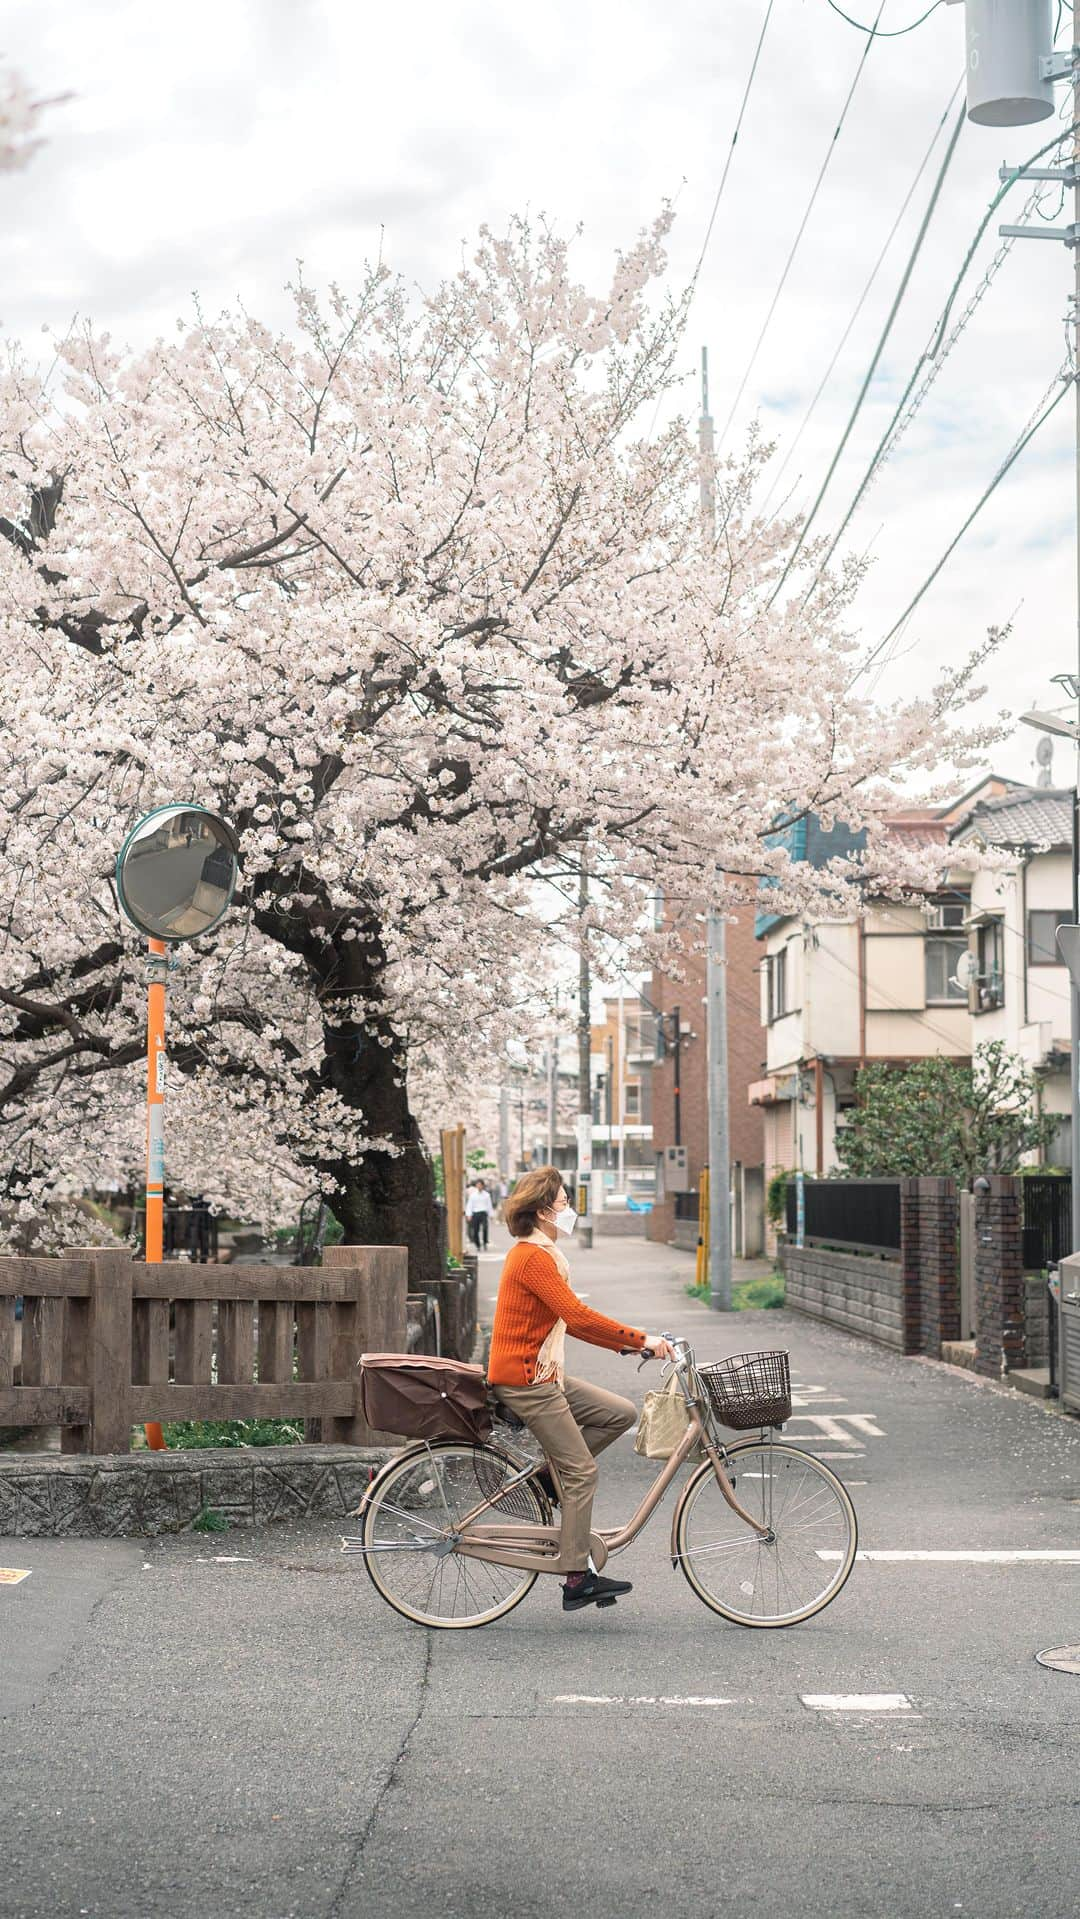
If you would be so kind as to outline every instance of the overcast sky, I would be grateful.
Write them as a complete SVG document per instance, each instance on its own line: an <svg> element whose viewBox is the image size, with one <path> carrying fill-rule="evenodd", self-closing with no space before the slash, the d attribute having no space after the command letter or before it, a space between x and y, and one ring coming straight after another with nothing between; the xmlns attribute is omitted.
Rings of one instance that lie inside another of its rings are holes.
<svg viewBox="0 0 1080 1919"><path fill-rule="evenodd" d="M0 176L0 324L39 352L44 324L64 332L76 310L136 346L172 329L196 289L211 312L238 297L268 322L288 319L282 287L300 256L310 277L354 278L381 243L388 262L425 285L456 267L462 240L528 206L569 229L582 222L581 270L603 285L614 246L627 243L667 195L678 201L671 279L684 285L701 248L767 0L549 0L517 9L480 0L375 7L360 0L188 0L184 6L101 0L79 7L7 0L0 52L41 94L70 90L76 98L50 113L47 145L24 174ZM1017 242L903 442L850 525L848 542L877 561L858 607L867 640L885 634L956 532L1061 364L1072 259L1062 245ZM815 390L963 68L963 8L941 6L916 32L873 45L803 242L727 443L735 443L756 411L783 454ZM821 0L777 0L700 283L685 353L688 372L709 344L713 415L722 428L843 105L865 41ZM1013 635L991 673L992 703L1014 709L1061 699L1049 676L1077 664L1073 408L1068 398L995 494L911 622L880 691L907 690L973 645L988 624L1013 620ZM929 332L1005 161L1020 162L1050 137L1051 125L998 133L967 125L891 343L818 524L835 527ZM793 505L816 494L898 282L942 147L941 142L780 491L796 480ZM1022 730L994 757L1001 770L1032 778L1035 736ZM887 0L881 28L905 26L926 0ZM996 218L964 290L973 290L996 248ZM846 12L870 21L877 0L844 0ZM1016 219L1026 190L1017 186L999 218ZM1054 773L1065 784L1072 770L1061 747Z"/></svg>

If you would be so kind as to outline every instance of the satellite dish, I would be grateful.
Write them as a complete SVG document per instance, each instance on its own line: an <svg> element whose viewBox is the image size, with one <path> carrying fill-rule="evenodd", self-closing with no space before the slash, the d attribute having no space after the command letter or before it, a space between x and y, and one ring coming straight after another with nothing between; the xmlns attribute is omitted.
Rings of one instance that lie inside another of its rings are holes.
<svg viewBox="0 0 1080 1919"><path fill-rule="evenodd" d="M120 905L127 918L148 937L174 943L202 935L216 927L230 906L238 876L238 848L232 829L218 816L197 805L163 805L137 822L125 840L117 860L116 881Z"/></svg>
<svg viewBox="0 0 1080 1919"><path fill-rule="evenodd" d="M968 949L960 955L956 967L955 978L958 985L966 991L970 988L979 975L979 966L977 956Z"/></svg>

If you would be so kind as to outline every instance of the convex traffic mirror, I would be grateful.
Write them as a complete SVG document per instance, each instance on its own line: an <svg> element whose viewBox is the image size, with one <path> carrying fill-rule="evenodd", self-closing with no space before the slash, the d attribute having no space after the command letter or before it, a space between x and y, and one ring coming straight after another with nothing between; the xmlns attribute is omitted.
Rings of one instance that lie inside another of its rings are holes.
<svg viewBox="0 0 1080 1919"><path fill-rule="evenodd" d="M176 943L205 934L218 924L230 905L238 875L238 848L232 829L217 815L197 805L163 805L139 821L128 835L117 859L116 884L122 911L138 929L152 938Z"/></svg>

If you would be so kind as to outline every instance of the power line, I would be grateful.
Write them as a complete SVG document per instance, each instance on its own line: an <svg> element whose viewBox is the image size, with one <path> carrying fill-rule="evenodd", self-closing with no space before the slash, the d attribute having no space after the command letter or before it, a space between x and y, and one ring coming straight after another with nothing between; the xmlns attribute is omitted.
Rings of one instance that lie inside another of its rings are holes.
<svg viewBox="0 0 1080 1919"><path fill-rule="evenodd" d="M805 608L865 493L875 473L923 368L937 357L961 285L976 251L992 218L1005 195L1026 170L1077 130L1076 124L1060 130L1033 155L1010 173L994 195L968 247L927 346L919 357L885 431L874 452L863 478L802 599L801 608Z"/></svg>
<svg viewBox="0 0 1080 1919"><path fill-rule="evenodd" d="M964 83L963 74L952 91L888 234L812 400L772 479L762 505L762 511L766 510L770 499L785 471L827 386L910 204L942 130L946 123L956 95Z"/></svg>
<svg viewBox="0 0 1080 1919"><path fill-rule="evenodd" d="M782 589L812 526L847 444L878 366L909 284L937 205L966 117L966 106L962 105L959 112L925 211L889 312L848 420L815 499L801 526L799 534L768 604L772 605Z"/></svg>
<svg viewBox="0 0 1080 1919"><path fill-rule="evenodd" d="M872 28L866 26L845 13L835 0L827 0L827 4L850 25L858 30L871 36L881 38L902 37L918 28L943 4L945 0L933 0L933 4L917 19L904 28L878 32L876 25Z"/></svg>
<svg viewBox="0 0 1080 1919"><path fill-rule="evenodd" d="M819 171L771 302L719 439L718 450L723 444L741 400L782 293L841 133L874 39L872 31L862 52L838 121ZM875 28L884 10L885 0L880 0Z"/></svg>
<svg viewBox="0 0 1080 1919"><path fill-rule="evenodd" d="M897 422L881 447L876 465L867 476L864 498L878 479L883 468L892 457L900 441L912 423L940 374L951 352L970 322L1016 242L1012 236L1005 238L990 262L982 278L937 355L930 363L906 411ZM1036 209L1041 189L1036 189L1029 197L1018 217L1018 224L1027 225Z"/></svg>
<svg viewBox="0 0 1080 1919"><path fill-rule="evenodd" d="M1024 449L1050 416L1073 385L1076 377L1067 367L1062 367L1055 375L1047 392L1058 386L1058 391L1047 404L1045 394L1035 418L1019 438L951 542L900 618L867 657L849 685L853 685L890 643L941 572L952 553L991 495Z"/></svg>
<svg viewBox="0 0 1080 1919"><path fill-rule="evenodd" d="M699 256L692 278L691 286L696 283L708 247L716 217L732 163L765 38L775 1L769 0L759 35L731 141Z"/></svg>
<svg viewBox="0 0 1080 1919"><path fill-rule="evenodd" d="M736 146L742 126L775 0L769 0L758 38L732 137L697 262L692 275L688 291L687 318L689 313L689 303L692 299L706 254L735 153ZM657 398L650 423L647 437L651 442L662 402L662 393Z"/></svg>

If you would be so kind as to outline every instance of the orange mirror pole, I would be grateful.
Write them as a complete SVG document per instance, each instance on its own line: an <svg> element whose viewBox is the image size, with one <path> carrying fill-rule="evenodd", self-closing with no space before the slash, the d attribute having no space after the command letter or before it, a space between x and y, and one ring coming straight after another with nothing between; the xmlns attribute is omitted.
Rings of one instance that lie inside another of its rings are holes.
<svg viewBox="0 0 1080 1919"><path fill-rule="evenodd" d="M151 938L148 943L147 1137L145 1211L145 1256L147 1263L161 1262L164 1256L163 1207L164 1199L164 1148L165 1028L167 953L165 942ZM155 1450L166 1449L160 1422L148 1422L144 1428L148 1446Z"/></svg>

